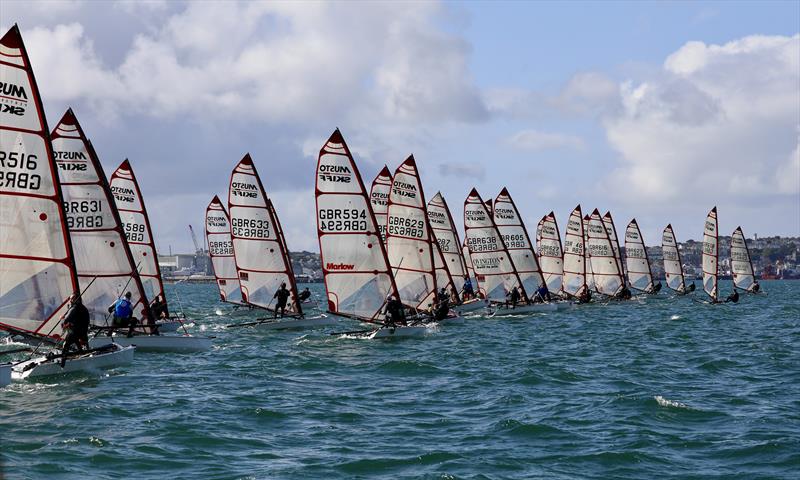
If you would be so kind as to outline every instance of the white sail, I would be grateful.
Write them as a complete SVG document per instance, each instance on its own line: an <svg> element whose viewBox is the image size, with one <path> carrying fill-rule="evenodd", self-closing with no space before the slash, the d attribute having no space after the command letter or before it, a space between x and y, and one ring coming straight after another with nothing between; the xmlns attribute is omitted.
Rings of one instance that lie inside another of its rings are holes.
<svg viewBox="0 0 800 480"><path fill-rule="evenodd" d="M230 178L228 202L233 249L243 300L250 305L274 310L276 301L274 295L284 282L290 293L285 310L291 313L300 313L295 279L282 236L278 220L274 215L267 196L250 155L246 154L233 170Z"/></svg>
<svg viewBox="0 0 800 480"><path fill-rule="evenodd" d="M704 226L702 261L703 277L703 286L705 291L714 302L719 301L718 282L718 234L717 211L715 206L707 216Z"/></svg>
<svg viewBox="0 0 800 480"><path fill-rule="evenodd" d="M597 289L593 273L591 261L588 248L588 237L590 217L587 213L583 219L584 245L585 276L587 287L590 290L596 291Z"/></svg>
<svg viewBox="0 0 800 480"><path fill-rule="evenodd" d="M494 201L493 216L495 222L513 262L518 275L528 295L533 295L544 283L544 281L537 257L534 251L532 243L520 214L507 188L503 188Z"/></svg>
<svg viewBox="0 0 800 480"><path fill-rule="evenodd" d="M473 285L477 285L477 279L475 273L474 265L467 243L466 236L462 245L462 255L465 260L467 271L467 276L473 281Z"/></svg>
<svg viewBox="0 0 800 480"><path fill-rule="evenodd" d="M120 218L134 262L138 267L139 275L147 301L151 301L159 296L166 300L152 232L144 201L136 178L128 160L126 158L112 175L110 181L110 187Z"/></svg>
<svg viewBox="0 0 800 480"><path fill-rule="evenodd" d="M389 203L387 213L387 254L402 303L418 309L428 310L432 308L436 292L446 285L438 285L435 271L434 250L437 244L428 225L425 198L414 157L410 155L395 171L389 197Z"/></svg>
<svg viewBox="0 0 800 480"><path fill-rule="evenodd" d="M733 278L734 287L748 291L752 291L757 283L745 238L740 226L733 233L731 239L731 267Z"/></svg>
<svg viewBox="0 0 800 480"><path fill-rule="evenodd" d="M316 173L316 191L317 221L321 260L328 301L328 311L339 315L377 322L388 295L397 295L397 291L367 192L352 156L338 128L330 137L320 151Z"/></svg>
<svg viewBox="0 0 800 480"><path fill-rule="evenodd" d="M27 53L18 28L15 24L0 40L0 156L0 328L45 336L57 339L63 335L59 318L65 313L68 296L78 290L78 285L52 148L41 100Z"/></svg>
<svg viewBox="0 0 800 480"><path fill-rule="evenodd" d="M464 256L462 243L459 239L449 208L442 194L438 192L428 203L427 208L428 220L439 246L455 287L460 296L466 278L469 274Z"/></svg>
<svg viewBox="0 0 800 480"><path fill-rule="evenodd" d="M123 230L119 214L104 172L94 150L70 108L64 115L52 133L51 137L59 175L68 229L70 235L83 304L88 308L93 325L106 326L109 316L106 308L127 292L131 292L134 315L138 318L150 318L149 309L140 278Z"/></svg>
<svg viewBox="0 0 800 480"><path fill-rule="evenodd" d="M587 235L588 241L588 251L596 290L600 293L609 296L617 294L624 287L624 281L615 257L612 245L604 223L599 211L595 209L590 216Z"/></svg>
<svg viewBox="0 0 800 480"><path fill-rule="evenodd" d="M619 240L614 223L614 222L609 210L603 217L603 223L605 227L614 252L615 259L617 263L619 271L621 272L624 278L626 263L622 259L622 255Z"/></svg>
<svg viewBox="0 0 800 480"><path fill-rule="evenodd" d="M373 181L370 192L370 199L371 207L373 211L382 240L385 246L387 239L386 231L387 223L387 215L390 191L392 184L392 175L387 166L384 166Z"/></svg>
<svg viewBox="0 0 800 480"><path fill-rule="evenodd" d="M544 279L550 292L555 293L561 291L564 273L563 254L560 234L554 213L551 211L548 215L544 216L537 227L537 248L539 255L539 261Z"/></svg>
<svg viewBox="0 0 800 480"><path fill-rule="evenodd" d="M474 267L479 289L487 299L497 301L506 301L506 293L511 291L515 287L519 288L523 299L527 301L527 295L516 271L513 263L487 205L483 201L474 187L465 201L464 210L464 221L466 241Z"/></svg>
<svg viewBox="0 0 800 480"><path fill-rule="evenodd" d="M686 293L687 289L682 267L682 263L677 241L671 223L664 230L662 236L662 253L663 257L666 283L669 288L681 294Z"/></svg>
<svg viewBox="0 0 800 480"><path fill-rule="evenodd" d="M576 297L582 294L584 290L588 289L586 279L585 240L583 219L580 204L571 212L565 233L563 263L563 278L562 291L568 295Z"/></svg>
<svg viewBox="0 0 800 480"><path fill-rule="evenodd" d="M625 234L625 252L628 280L631 287L637 290L649 293L654 293L655 289L649 260L643 238L637 222L634 218L627 226Z"/></svg>
<svg viewBox="0 0 800 480"><path fill-rule="evenodd" d="M243 304L240 282L234 256L229 217L225 208L216 194L206 209L206 237L208 245L209 254L220 295L220 299L224 302L239 304Z"/></svg>

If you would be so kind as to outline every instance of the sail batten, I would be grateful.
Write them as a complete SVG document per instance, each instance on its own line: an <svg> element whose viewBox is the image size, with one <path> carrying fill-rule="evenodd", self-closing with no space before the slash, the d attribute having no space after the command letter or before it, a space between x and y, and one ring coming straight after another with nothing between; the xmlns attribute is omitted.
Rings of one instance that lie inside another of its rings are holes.
<svg viewBox="0 0 800 480"><path fill-rule="evenodd" d="M718 262L719 243L718 238L718 229L717 210L715 206L708 214L704 226L702 262L703 278L703 286L705 291L714 303L719 301L718 278L719 267Z"/></svg>
<svg viewBox="0 0 800 480"><path fill-rule="evenodd" d="M0 184L0 328L59 339L63 333L60 324L60 318L66 310L67 299L79 286L54 154L41 99L27 52L18 28L15 24L0 40L0 81L8 91L0 100L0 172L3 180Z"/></svg>
<svg viewBox="0 0 800 480"><path fill-rule="evenodd" d="M228 205L234 258L240 284L242 300L248 304L265 309L275 310L276 305L275 294L284 283L290 294L286 304L286 312L297 314L301 313L295 279L283 236L282 229L250 155L246 154L232 171L229 184Z"/></svg>
<svg viewBox="0 0 800 480"><path fill-rule="evenodd" d="M538 259L534 250L531 240L521 216L508 190L504 187L495 200L493 206L493 217L508 252L511 257L513 264L525 290L529 295L535 293L544 283Z"/></svg>
<svg viewBox="0 0 800 480"><path fill-rule="evenodd" d="M556 293L561 291L564 273L563 252L560 234L554 213L551 211L549 214L542 217L537 227L537 249L539 256L539 262L544 280L550 292Z"/></svg>
<svg viewBox="0 0 800 480"><path fill-rule="evenodd" d="M351 153L338 129L333 133L320 150L316 172L315 190L318 237L329 312L339 315L377 323L389 295L397 296L397 290L367 192Z"/></svg>
<svg viewBox="0 0 800 480"><path fill-rule="evenodd" d="M653 293L655 288L653 280L651 267L641 231L635 218L627 226L625 234L625 258L627 269L628 280L631 287L637 290L647 293Z"/></svg>
<svg viewBox="0 0 800 480"><path fill-rule="evenodd" d="M499 302L506 300L506 293L511 291L515 287L519 289L523 300L527 302L527 294L517 273L514 264L501 235L494 221L488 204L483 201L476 189L473 188L464 204L464 222L466 238L479 289L486 299Z"/></svg>
<svg viewBox="0 0 800 480"><path fill-rule="evenodd" d="M51 135L62 186L62 193L66 210L68 230L72 241L77 273L84 303L90 313L92 323L99 326L105 326L108 320L107 307L127 292L131 293L134 315L138 318L150 318L148 302L128 243L110 186L94 149L84 133L72 110L68 110L54 130Z"/></svg>

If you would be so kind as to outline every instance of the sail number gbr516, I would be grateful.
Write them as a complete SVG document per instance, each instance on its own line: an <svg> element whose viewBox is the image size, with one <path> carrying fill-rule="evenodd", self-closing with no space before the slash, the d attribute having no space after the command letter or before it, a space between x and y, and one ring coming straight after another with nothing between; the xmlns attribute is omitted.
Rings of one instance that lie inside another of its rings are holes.
<svg viewBox="0 0 800 480"><path fill-rule="evenodd" d="M352 209L330 208L328 209L320 209L318 213L319 219L320 230L324 232L364 232L368 230L367 213L365 209Z"/></svg>
<svg viewBox="0 0 800 480"><path fill-rule="evenodd" d="M0 187L13 188L24 190L39 190L41 186L41 177L36 173L38 165L38 159L37 155L18 152L8 152L0 150Z"/></svg>

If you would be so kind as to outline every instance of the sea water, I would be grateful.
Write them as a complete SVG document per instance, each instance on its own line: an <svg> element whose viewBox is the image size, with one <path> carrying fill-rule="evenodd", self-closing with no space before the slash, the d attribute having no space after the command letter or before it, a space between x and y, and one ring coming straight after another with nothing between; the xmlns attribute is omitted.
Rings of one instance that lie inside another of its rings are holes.
<svg viewBox="0 0 800 480"><path fill-rule="evenodd" d="M270 331L253 328L228 329L226 325L259 318L259 311L231 316L231 306L220 304L214 285L168 285L168 298L174 311L181 303L190 321L189 333L215 336L213 350L198 354L137 353L133 365L103 371L15 383L0 391L0 478L128 478L132 479L199 478L461 478L472 479L539 478L639 479L652 478L799 478L800 461L800 282L762 282L767 295L743 295L739 304L712 306L665 294L619 303L589 305L525 317L471 318L462 324L432 329L425 338L383 341L330 336L331 331L359 329L359 323L344 319L340 326L312 331ZM317 299L324 297L323 285L310 285Z"/></svg>

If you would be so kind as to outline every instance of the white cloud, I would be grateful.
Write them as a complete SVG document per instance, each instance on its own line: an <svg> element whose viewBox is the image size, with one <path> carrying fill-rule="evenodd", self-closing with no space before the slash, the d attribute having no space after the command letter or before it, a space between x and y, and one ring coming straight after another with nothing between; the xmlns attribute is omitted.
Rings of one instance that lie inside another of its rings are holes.
<svg viewBox="0 0 800 480"><path fill-rule="evenodd" d="M443 163L439 165L439 173L443 176L448 177L459 177L474 180L483 180L485 177L486 171L484 166L477 163L469 162L464 162L454 163Z"/></svg>
<svg viewBox="0 0 800 480"><path fill-rule="evenodd" d="M506 140L508 144L518 149L535 151L542 150L566 148L581 150L585 148L585 143L580 137L573 135L558 133L537 131L532 129L518 132Z"/></svg>
<svg viewBox="0 0 800 480"><path fill-rule="evenodd" d="M609 190L636 202L695 201L699 198L717 203L725 201L740 202L759 195L796 194L797 159L797 133L800 102L800 35L790 37L747 37L722 45L707 45L701 42L689 42L666 59L662 75L640 83L624 82L620 88L622 111L604 118L608 141L621 155L622 166L609 178Z"/></svg>

